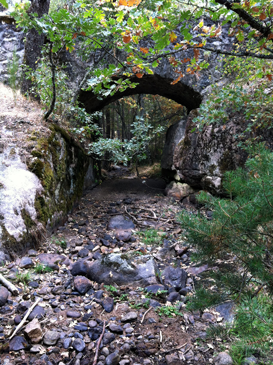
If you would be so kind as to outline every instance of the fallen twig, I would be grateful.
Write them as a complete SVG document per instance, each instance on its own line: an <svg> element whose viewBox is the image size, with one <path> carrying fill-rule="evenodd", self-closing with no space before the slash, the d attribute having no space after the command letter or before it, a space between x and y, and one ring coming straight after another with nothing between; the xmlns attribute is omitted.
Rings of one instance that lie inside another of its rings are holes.
<svg viewBox="0 0 273 365"><path fill-rule="evenodd" d="M125 211L127 215L128 215L138 224L139 224L138 220L131 214L128 212L126 206L124 206Z"/></svg>
<svg viewBox="0 0 273 365"><path fill-rule="evenodd" d="M95 357L94 358L93 365L96 365L99 351L100 344L102 340L104 334L105 328L105 320L103 324L103 329L101 334L98 340L96 347Z"/></svg>
<svg viewBox="0 0 273 365"><path fill-rule="evenodd" d="M28 310L26 314L22 320L13 333L9 338L10 339L12 339L17 332L22 328L27 319L29 315L36 306L41 299L42 298L38 298L35 302Z"/></svg>
<svg viewBox="0 0 273 365"><path fill-rule="evenodd" d="M142 324L144 320L146 315L153 307L150 307L144 314L142 318L141 322Z"/></svg>
<svg viewBox="0 0 273 365"><path fill-rule="evenodd" d="M8 290L12 292L13 295L19 295L19 292L17 288L1 274L0 275L0 282L6 287L7 287Z"/></svg>
<svg viewBox="0 0 273 365"><path fill-rule="evenodd" d="M187 342L182 345L168 350L163 350L164 353L167 353L178 350L186 346L188 343Z"/></svg>

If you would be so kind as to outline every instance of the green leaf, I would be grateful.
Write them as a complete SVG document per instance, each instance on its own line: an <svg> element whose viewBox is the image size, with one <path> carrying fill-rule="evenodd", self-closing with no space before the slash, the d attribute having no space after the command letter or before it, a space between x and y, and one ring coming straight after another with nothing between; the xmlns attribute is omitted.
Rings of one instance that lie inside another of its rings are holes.
<svg viewBox="0 0 273 365"><path fill-rule="evenodd" d="M6 8L8 8L8 4L6 0L0 0L0 3Z"/></svg>

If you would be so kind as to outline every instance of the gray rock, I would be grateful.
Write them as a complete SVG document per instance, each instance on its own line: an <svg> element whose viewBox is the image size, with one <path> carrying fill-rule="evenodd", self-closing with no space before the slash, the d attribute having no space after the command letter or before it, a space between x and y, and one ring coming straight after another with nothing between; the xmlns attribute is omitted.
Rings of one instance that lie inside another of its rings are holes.
<svg viewBox="0 0 273 365"><path fill-rule="evenodd" d="M235 303L231 301L219 305L215 307L215 310L220 313L220 314L224 319L226 322L231 323L232 323L234 319L234 315Z"/></svg>
<svg viewBox="0 0 273 365"><path fill-rule="evenodd" d="M179 290L185 287L186 285L187 276L187 272L184 270L180 268L175 268L171 266L165 268L162 274L163 279L165 285L173 287L177 290Z"/></svg>
<svg viewBox="0 0 273 365"><path fill-rule="evenodd" d="M233 361L231 357L228 353L224 352L220 352L214 360L215 361L215 365L232 365L233 363Z"/></svg>
<svg viewBox="0 0 273 365"><path fill-rule="evenodd" d="M187 119L185 118L170 126L167 131L166 136L165 142L162 154L161 163L161 165L162 169L171 171L173 167L173 159L176 146L182 141L185 135L186 125L186 123Z"/></svg>
<svg viewBox="0 0 273 365"><path fill-rule="evenodd" d="M114 302L113 298L109 297L105 298L102 302L102 307L104 308L105 312L109 313L112 312L112 311L114 307Z"/></svg>
<svg viewBox="0 0 273 365"><path fill-rule="evenodd" d="M108 227L109 230L118 230L116 229L127 230L134 229L135 227L134 223L130 220L121 215L117 215L117 216L112 217L109 222Z"/></svg>
<svg viewBox="0 0 273 365"><path fill-rule="evenodd" d="M146 291L153 294L156 294L161 291L165 291L165 289L164 285L158 284L153 284L155 285L150 285L145 288Z"/></svg>
<svg viewBox="0 0 273 365"><path fill-rule="evenodd" d="M0 251L0 266L5 265L6 261L6 256L4 252L2 251Z"/></svg>
<svg viewBox="0 0 273 365"><path fill-rule="evenodd" d="M82 339L78 338L77 338L72 342L72 346L76 351L81 352L83 351L85 347L85 343Z"/></svg>
<svg viewBox="0 0 273 365"><path fill-rule="evenodd" d="M188 185L189 184L172 181L165 189L165 195L169 197L171 197L179 201L193 193L194 193L194 190Z"/></svg>
<svg viewBox="0 0 273 365"><path fill-rule="evenodd" d="M37 318L35 318L30 322L28 323L24 331L27 336L30 340L31 343L36 344L40 342L42 340L43 334L40 324Z"/></svg>
<svg viewBox="0 0 273 365"><path fill-rule="evenodd" d="M38 305L32 310L32 311L29 316L28 318L29 320L33 320L35 318L40 319L44 317L45 313L45 312L44 308Z"/></svg>
<svg viewBox="0 0 273 365"><path fill-rule="evenodd" d="M123 333L123 330L121 326L114 323L110 323L109 327L110 331L116 333L120 334Z"/></svg>
<svg viewBox="0 0 273 365"><path fill-rule="evenodd" d="M28 249L28 254L30 257L34 257L38 255L38 252L36 250L32 249L30 249L29 251Z"/></svg>
<svg viewBox="0 0 273 365"><path fill-rule="evenodd" d="M116 233L115 236L117 240L121 241L126 242L130 241L132 235L131 230L126 230L118 229L117 231L116 229Z"/></svg>
<svg viewBox="0 0 273 365"><path fill-rule="evenodd" d="M176 354L178 353L174 353L166 355L166 357L165 357L167 365L180 365L181 363L181 361L178 355Z"/></svg>
<svg viewBox="0 0 273 365"><path fill-rule="evenodd" d="M136 286L145 286L157 283L158 268L152 256L135 256L127 254L121 254L111 253L113 254L105 255L103 258L92 263L88 271L88 278L99 283L110 284L117 283L115 284L122 285L130 283Z"/></svg>
<svg viewBox="0 0 273 365"><path fill-rule="evenodd" d="M34 264L31 258L29 257L24 257L22 258L21 258L19 266L21 267L19 268L29 268L33 266L34 266Z"/></svg>
<svg viewBox="0 0 273 365"><path fill-rule="evenodd" d="M64 349L68 349L71 345L72 341L72 338L65 338L63 342L63 345Z"/></svg>
<svg viewBox="0 0 273 365"><path fill-rule="evenodd" d="M28 343L24 337L20 336L14 336L9 343L9 351L17 351L25 349L28 345Z"/></svg>
<svg viewBox="0 0 273 365"><path fill-rule="evenodd" d="M177 292L172 292L167 296L166 300L172 303L177 302L175 301L180 301L181 297L181 295Z"/></svg>
<svg viewBox="0 0 273 365"><path fill-rule="evenodd" d="M256 357L252 356L245 358L242 363L242 365L256 365L258 363L258 359Z"/></svg>
<svg viewBox="0 0 273 365"><path fill-rule="evenodd" d="M51 346L56 344L60 337L60 333L55 330L50 330L46 332L43 339L44 344Z"/></svg>
<svg viewBox="0 0 273 365"><path fill-rule="evenodd" d="M3 286L1 286L0 289L0 307L4 306L7 300L9 295L9 291Z"/></svg>
<svg viewBox="0 0 273 365"><path fill-rule="evenodd" d="M110 332L106 332L103 337L103 345L107 345L114 341L115 340L115 336L114 334Z"/></svg>
<svg viewBox="0 0 273 365"><path fill-rule="evenodd" d="M81 313L77 311L70 310L66 312L66 314L68 318L79 318L81 317Z"/></svg>
<svg viewBox="0 0 273 365"><path fill-rule="evenodd" d="M88 262L85 260L80 260L76 262L72 265L71 272L71 274L74 276L82 275L86 276L88 272L89 266Z"/></svg>
<svg viewBox="0 0 273 365"><path fill-rule="evenodd" d="M103 347L101 350L101 354L107 357L109 355L109 351L108 347Z"/></svg>
<svg viewBox="0 0 273 365"><path fill-rule="evenodd" d="M106 365L117 365L119 363L120 359L120 357L118 353L116 352L115 352L111 353L111 354L107 356L106 361Z"/></svg>
<svg viewBox="0 0 273 365"><path fill-rule="evenodd" d="M87 278L83 276L76 276L74 279L74 286L75 290L79 292L81 294L85 294L88 290L92 288L92 282Z"/></svg>
<svg viewBox="0 0 273 365"><path fill-rule="evenodd" d="M59 268L58 263L60 263L66 259L66 257L62 255L56 254L46 253L42 253L44 254L39 254L37 257L40 262L44 265L53 269L54 270L58 270Z"/></svg>
<svg viewBox="0 0 273 365"><path fill-rule="evenodd" d="M124 315L121 319L122 322L129 322L134 321L136 320L138 316L137 312L132 312L134 311L130 312Z"/></svg>

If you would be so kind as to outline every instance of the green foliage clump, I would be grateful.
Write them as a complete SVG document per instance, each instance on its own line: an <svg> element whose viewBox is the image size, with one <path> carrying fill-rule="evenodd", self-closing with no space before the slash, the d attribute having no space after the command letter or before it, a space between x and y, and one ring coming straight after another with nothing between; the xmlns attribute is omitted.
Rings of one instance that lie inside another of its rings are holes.
<svg viewBox="0 0 273 365"><path fill-rule="evenodd" d="M172 306L161 306L156 309L156 313L157 312L159 316L163 316L172 317L179 316L183 316L183 315L176 307Z"/></svg>
<svg viewBox="0 0 273 365"><path fill-rule="evenodd" d="M241 294L255 279L259 283L267 286L268 290L273 294L273 278L272 274L273 262L273 246L272 242L273 234L273 153L266 149L263 143L248 147L249 157L246 163L246 169L238 169L234 171L230 171L225 174L224 187L230 199L214 197L204 192L199 194L199 201L213 211L213 219L209 220L200 213L195 216L181 213L181 221L185 229L188 242L198 248L196 259L215 261L219 258L227 258L227 253L236 258L239 269L235 273L218 271L214 278L224 294L231 295L236 293Z"/></svg>
<svg viewBox="0 0 273 365"><path fill-rule="evenodd" d="M16 273L16 282L19 283L23 283L25 286L30 280L31 282L31 273L29 272L25 272L27 273Z"/></svg>
<svg viewBox="0 0 273 365"><path fill-rule="evenodd" d="M139 236L141 237L141 241L146 244L148 245L157 244L162 244L162 237L158 235L158 231L154 229L146 229L148 230L138 232Z"/></svg>
<svg viewBox="0 0 273 365"><path fill-rule="evenodd" d="M45 273L50 272L51 272L54 270L48 266L45 265L40 263L37 263L34 268L34 272L37 274Z"/></svg>

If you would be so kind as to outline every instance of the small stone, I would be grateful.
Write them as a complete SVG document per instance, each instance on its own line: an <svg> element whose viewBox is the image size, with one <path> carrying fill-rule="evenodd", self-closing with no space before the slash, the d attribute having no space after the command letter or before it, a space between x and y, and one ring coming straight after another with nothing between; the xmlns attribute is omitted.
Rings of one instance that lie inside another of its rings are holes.
<svg viewBox="0 0 273 365"><path fill-rule="evenodd" d="M81 313L80 313L77 311L67 311L66 314L68 318L77 318L81 317Z"/></svg>
<svg viewBox="0 0 273 365"><path fill-rule="evenodd" d="M204 314L203 312L202 318L203 320L210 323L214 323L215 322L215 318L214 315L210 314L212 313L206 312Z"/></svg>
<svg viewBox="0 0 273 365"><path fill-rule="evenodd" d="M242 365L256 365L258 363L258 359L256 357L252 356L245 358L242 363Z"/></svg>
<svg viewBox="0 0 273 365"><path fill-rule="evenodd" d="M29 309L31 305L31 302L29 301L23 301L19 303L16 310L17 312L22 313Z"/></svg>
<svg viewBox="0 0 273 365"><path fill-rule="evenodd" d="M125 332L128 334L130 334L134 332L134 329L131 327L127 328L126 327Z"/></svg>
<svg viewBox="0 0 273 365"><path fill-rule="evenodd" d="M41 327L39 322L37 318L35 318L30 322L28 323L24 331L26 335L27 335L31 342L32 343L36 344L40 342L42 339L43 335Z"/></svg>
<svg viewBox="0 0 273 365"><path fill-rule="evenodd" d="M159 284L153 284L155 285L150 285L145 288L146 291L153 294L157 294L159 292L157 291L161 291L165 290L165 287L163 285Z"/></svg>
<svg viewBox="0 0 273 365"><path fill-rule="evenodd" d="M9 350L12 351L17 351L25 349L28 345L28 344L25 338L21 336L16 336L12 338L12 339L9 343Z"/></svg>
<svg viewBox="0 0 273 365"><path fill-rule="evenodd" d="M104 291L103 290L99 290L95 292L97 293L94 294L94 298L99 299L100 300L103 296Z"/></svg>
<svg viewBox="0 0 273 365"><path fill-rule="evenodd" d="M91 322L90 320L88 324L90 328L91 326L93 328L97 326L98 324L95 320L91 320Z"/></svg>
<svg viewBox="0 0 273 365"><path fill-rule="evenodd" d="M228 353L224 352L220 352L217 357L216 357L214 361L215 361L215 365L232 365L233 363L233 361L231 357Z"/></svg>
<svg viewBox="0 0 273 365"><path fill-rule="evenodd" d="M126 365L130 364L130 360L128 359L124 359L120 361L119 364L120 365Z"/></svg>
<svg viewBox="0 0 273 365"><path fill-rule="evenodd" d="M34 266L34 264L31 258L29 257L23 257L20 261L19 267L22 268L29 268L33 266Z"/></svg>
<svg viewBox="0 0 273 365"><path fill-rule="evenodd" d="M35 345L30 348L30 352L33 353L38 353L42 352L40 353L46 352L45 348L39 344L39 345L37 344Z"/></svg>
<svg viewBox="0 0 273 365"><path fill-rule="evenodd" d="M89 250L85 248L81 249L78 253L78 256L82 258L87 257L89 253Z"/></svg>
<svg viewBox="0 0 273 365"><path fill-rule="evenodd" d="M85 342L81 339L78 338L73 341L72 346L76 351L81 352L84 350L85 346Z"/></svg>
<svg viewBox="0 0 273 365"><path fill-rule="evenodd" d="M114 352L107 356L107 357L105 361L106 363L106 365L117 365L119 363L120 359L120 357L118 353L116 352Z"/></svg>
<svg viewBox="0 0 273 365"><path fill-rule="evenodd" d="M33 320L34 318L41 319L43 316L44 318L45 312L44 308L38 305L37 305L30 314L28 318L29 320Z"/></svg>
<svg viewBox="0 0 273 365"><path fill-rule="evenodd" d="M167 296L166 300L172 303L173 303L180 300L181 299L181 295L177 292L172 292Z"/></svg>
<svg viewBox="0 0 273 365"><path fill-rule="evenodd" d="M77 290L80 294L84 294L89 291L88 290L92 288L92 282L90 280L83 276L76 276L74 279L74 286L75 290Z"/></svg>
<svg viewBox="0 0 273 365"><path fill-rule="evenodd" d="M103 347L101 350L101 354L107 357L109 354L109 349L107 347Z"/></svg>
<svg viewBox="0 0 273 365"><path fill-rule="evenodd" d="M18 313L14 318L14 324L17 325L21 322L22 318Z"/></svg>
<svg viewBox="0 0 273 365"><path fill-rule="evenodd" d="M9 291L3 286L1 286L0 289L0 307L4 306L6 303L9 295Z"/></svg>
<svg viewBox="0 0 273 365"><path fill-rule="evenodd" d="M136 320L138 316L137 312L130 312L126 314L121 318L122 323L123 322L128 322Z"/></svg>
<svg viewBox="0 0 273 365"><path fill-rule="evenodd" d="M63 345L64 349L68 349L70 346L72 342L72 339L70 338L65 338L63 342Z"/></svg>
<svg viewBox="0 0 273 365"><path fill-rule="evenodd" d="M39 287L39 283L36 281L31 281L28 283L28 287L29 286L35 289Z"/></svg>
<svg viewBox="0 0 273 365"><path fill-rule="evenodd" d="M131 346L127 343L124 344L124 345L120 347L120 352L124 354L129 352L131 348Z"/></svg>
<svg viewBox="0 0 273 365"><path fill-rule="evenodd" d="M117 229L115 236L117 240L121 241L126 242L130 241L132 233L131 234L131 230L125 230L119 229L118 231Z"/></svg>
<svg viewBox="0 0 273 365"><path fill-rule="evenodd" d="M120 334L123 333L123 330L121 326L114 323L111 323L109 326L110 331L112 331L112 332Z"/></svg>
<svg viewBox="0 0 273 365"><path fill-rule="evenodd" d="M100 260L102 257L101 253L98 251L96 251L93 255L93 259L98 260Z"/></svg>
<svg viewBox="0 0 273 365"><path fill-rule="evenodd" d="M109 332L108 332L104 334L103 339L103 344L105 345L109 344L115 340L115 335L113 333Z"/></svg>
<svg viewBox="0 0 273 365"><path fill-rule="evenodd" d="M114 302L113 298L109 297L105 298L102 302L102 306L107 313L113 312L112 311L114 307Z"/></svg>
<svg viewBox="0 0 273 365"><path fill-rule="evenodd" d="M28 252L28 254L30 257L34 257L37 256L38 252L36 250L32 249L31 248Z"/></svg>
<svg viewBox="0 0 273 365"><path fill-rule="evenodd" d="M60 337L60 335L58 331L52 330L53 331L48 331L45 333L43 341L45 345L51 346L56 344Z"/></svg>
<svg viewBox="0 0 273 365"><path fill-rule="evenodd" d="M181 363L181 362L180 358L179 358L177 353L174 353L166 355L166 357L165 357L167 365L180 365Z"/></svg>

